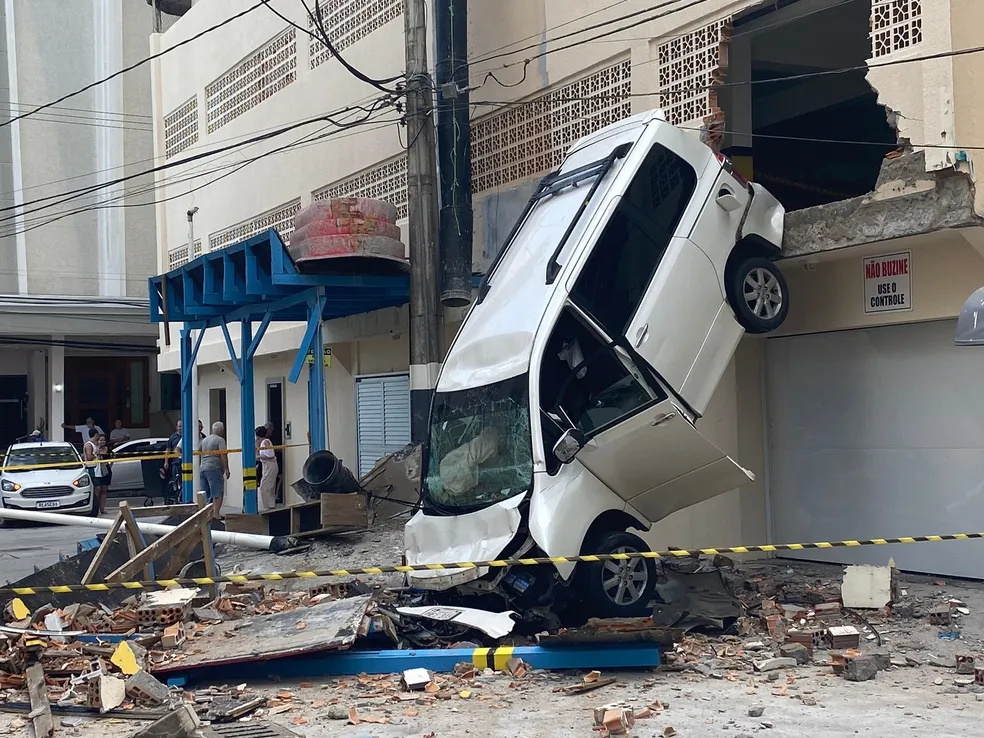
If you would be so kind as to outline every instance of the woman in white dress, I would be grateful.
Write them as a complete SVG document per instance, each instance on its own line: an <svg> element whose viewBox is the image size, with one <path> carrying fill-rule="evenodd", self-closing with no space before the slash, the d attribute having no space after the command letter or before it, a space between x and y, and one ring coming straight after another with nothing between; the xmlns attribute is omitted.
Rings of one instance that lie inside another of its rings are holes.
<svg viewBox="0 0 984 738"><path fill-rule="evenodd" d="M261 511L273 509L276 504L276 484L279 473L279 469L273 444L268 435L268 429L264 426L260 426L255 429L257 462L261 465L261 476L258 488L258 504Z"/></svg>

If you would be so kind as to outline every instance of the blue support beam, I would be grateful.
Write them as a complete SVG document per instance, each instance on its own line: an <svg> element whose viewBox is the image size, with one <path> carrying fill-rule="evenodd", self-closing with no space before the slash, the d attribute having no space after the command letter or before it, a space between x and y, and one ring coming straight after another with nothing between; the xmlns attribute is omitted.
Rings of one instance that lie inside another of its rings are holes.
<svg viewBox="0 0 984 738"><path fill-rule="evenodd" d="M181 407L182 435L180 468L181 478L182 500L186 504L192 502L194 491L193 468L193 434L197 429L192 401L192 387L191 383L196 354L201 342L204 331L200 331L196 345L192 343L191 329L184 327L180 335L181 373Z"/></svg>
<svg viewBox="0 0 984 738"><path fill-rule="evenodd" d="M258 513L257 498L255 447L254 440L255 419L253 362L250 352L253 343L252 324L248 319L242 319L241 324L241 345L242 359L240 380L241 398L242 467L243 471L243 513L254 514Z"/></svg>
<svg viewBox="0 0 984 738"><path fill-rule="evenodd" d="M311 350L313 354L313 360L310 366L308 391L309 397L309 413L310 447L311 453L327 449L327 430L324 361L323 356L324 343L321 318L324 308L324 297L320 295L318 299L312 301L312 315L316 314L319 318L319 322L311 342Z"/></svg>
<svg viewBox="0 0 984 738"><path fill-rule="evenodd" d="M452 672L459 662L473 663L478 669L491 668L502 671L510 658L520 658L532 668L546 670L575 669L633 669L652 668L660 665L660 646L641 643L599 644L559 647L525 646L469 649L440 649L361 651L354 650L295 655L285 658L190 669L165 674L169 686L182 687L192 681L231 682L236 680L268 679L273 675L281 679L366 674L390 674L421 667L433 672Z"/></svg>

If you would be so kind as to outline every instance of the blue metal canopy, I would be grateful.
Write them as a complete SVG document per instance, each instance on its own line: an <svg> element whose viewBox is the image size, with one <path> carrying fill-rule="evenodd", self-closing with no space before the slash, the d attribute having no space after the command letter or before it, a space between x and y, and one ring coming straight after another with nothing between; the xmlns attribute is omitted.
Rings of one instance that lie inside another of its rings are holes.
<svg viewBox="0 0 984 738"><path fill-rule="evenodd" d="M165 274L149 278L151 323L178 322L194 329L212 327L241 320L303 322L309 320L308 299L312 291L321 291L324 297L322 320L330 320L384 308L405 305L409 300L409 276L329 275L309 275L300 273L276 231L272 229L219 251L207 253Z"/></svg>
<svg viewBox="0 0 984 738"><path fill-rule="evenodd" d="M311 451L323 450L326 445L326 416L324 362L313 357L323 357L322 322L390 307L401 306L409 302L409 275L301 275L276 231L271 229L245 241L199 257L167 273L149 279L151 323L181 323L182 423L185 429L198 428L192 403L192 371L206 328L220 328L231 358L233 370L240 384L243 481L243 512L257 513L256 465L255 448L251 442L254 426L254 398L253 359L270 322L301 322L307 324L288 380L296 384L306 363L309 367L308 401ZM195 443L182 443L182 498L190 503L194 494L193 453ZM237 322L240 326L240 349L238 356L228 327Z"/></svg>

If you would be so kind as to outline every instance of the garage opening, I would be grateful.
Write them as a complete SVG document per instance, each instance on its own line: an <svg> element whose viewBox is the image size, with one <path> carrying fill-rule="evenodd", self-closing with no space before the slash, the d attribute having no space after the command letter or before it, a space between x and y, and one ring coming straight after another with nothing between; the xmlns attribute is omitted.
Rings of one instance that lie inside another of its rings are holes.
<svg viewBox="0 0 984 738"><path fill-rule="evenodd" d="M734 18L727 82L746 83L722 88L719 98L728 131L722 149L734 161L747 167L754 180L766 186L789 210L797 210L860 196L873 190L885 155L899 147L896 132L889 121L893 114L878 102L877 94L866 81L864 66L871 55L870 21L871 0L773 0ZM762 82L782 78L783 82Z"/></svg>

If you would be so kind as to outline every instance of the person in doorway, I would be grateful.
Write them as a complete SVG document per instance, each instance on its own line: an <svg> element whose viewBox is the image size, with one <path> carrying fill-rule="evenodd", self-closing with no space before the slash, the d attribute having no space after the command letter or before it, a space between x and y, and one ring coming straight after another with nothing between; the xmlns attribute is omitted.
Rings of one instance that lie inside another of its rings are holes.
<svg viewBox="0 0 984 738"><path fill-rule="evenodd" d="M204 428L203 423L200 419L198 422L199 440L203 440L206 436L204 433Z"/></svg>
<svg viewBox="0 0 984 738"><path fill-rule="evenodd" d="M100 481L97 476L98 458L98 443L99 433L94 427L88 430L88 439L83 446L83 458L90 481L90 485L92 489L92 502L91 517L97 517L100 515L102 503L99 501Z"/></svg>
<svg viewBox="0 0 984 738"><path fill-rule="evenodd" d="M200 480L201 486L215 507L216 514L221 520L221 512L224 493L224 482L230 475L226 442L224 436L225 430L223 422L214 422L211 428L212 433L201 441Z"/></svg>
<svg viewBox="0 0 984 738"><path fill-rule="evenodd" d="M98 509L98 516L105 514L109 490L112 480L112 464L108 461L111 457L105 435L96 435L95 461L100 462L95 464L95 495L94 508Z"/></svg>
<svg viewBox="0 0 984 738"><path fill-rule="evenodd" d="M103 430L100 426L96 425L92 417L87 417L84 425L74 425L66 423L61 424L63 429L72 431L80 434L83 440L83 444L87 443L90 438L90 431L94 429L101 435L105 432Z"/></svg>
<svg viewBox="0 0 984 738"><path fill-rule="evenodd" d="M273 444L269 436L269 429L265 426L260 426L255 429L256 443L256 454L260 467L261 472L258 490L259 494L259 511L272 510L276 505L276 484L279 473L279 467Z"/></svg>
<svg viewBox="0 0 984 738"><path fill-rule="evenodd" d="M131 437L129 431L123 427L122 420L118 419L115 422L115 428L110 432L109 439L109 448L114 449L120 445L131 440Z"/></svg>

